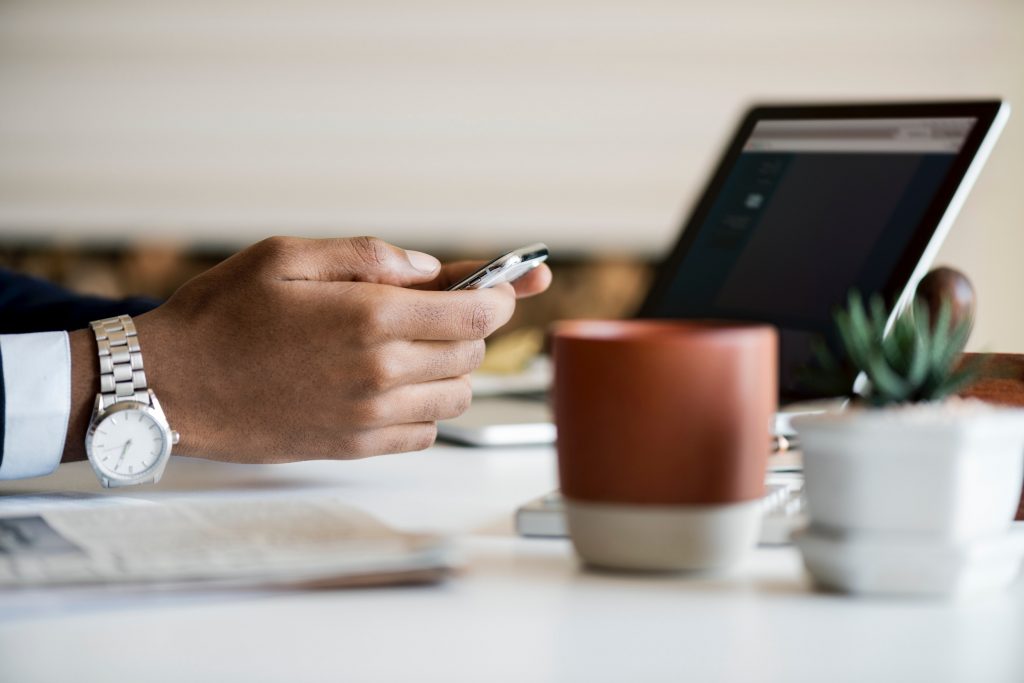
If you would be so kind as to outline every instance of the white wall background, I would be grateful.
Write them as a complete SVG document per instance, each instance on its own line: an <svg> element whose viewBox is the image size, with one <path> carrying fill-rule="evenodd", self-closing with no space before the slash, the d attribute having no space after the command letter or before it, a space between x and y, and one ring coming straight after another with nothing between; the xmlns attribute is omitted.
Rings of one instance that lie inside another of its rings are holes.
<svg viewBox="0 0 1024 683"><path fill-rule="evenodd" d="M1024 351L1024 315L1018 314L1024 272L1024 3L1013 0L777 0L442 0L263 1L243 0L0 0L0 236L119 241L129 234L237 246L271 233L319 235L373 232L404 245L485 251L542 238L558 251L659 253L675 240L677 224L744 105L759 100L1005 96L1019 106L940 258L969 271L981 293L981 310L974 344L992 350Z"/></svg>

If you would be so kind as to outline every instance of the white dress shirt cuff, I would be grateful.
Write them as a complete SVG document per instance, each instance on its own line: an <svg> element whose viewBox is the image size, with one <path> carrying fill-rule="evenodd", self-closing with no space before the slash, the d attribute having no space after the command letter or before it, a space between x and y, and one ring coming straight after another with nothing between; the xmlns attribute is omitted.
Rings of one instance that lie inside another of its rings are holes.
<svg viewBox="0 0 1024 683"><path fill-rule="evenodd" d="M71 393L71 363L68 333L62 331L0 336L5 394L5 432L3 444L3 458L0 464L0 480L42 476L53 472L61 462L70 413Z"/></svg>

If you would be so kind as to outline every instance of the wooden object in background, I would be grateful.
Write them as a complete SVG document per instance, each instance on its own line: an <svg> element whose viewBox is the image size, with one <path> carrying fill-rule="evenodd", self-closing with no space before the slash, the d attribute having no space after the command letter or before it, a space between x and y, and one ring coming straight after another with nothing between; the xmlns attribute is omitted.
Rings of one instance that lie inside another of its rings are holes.
<svg viewBox="0 0 1024 683"><path fill-rule="evenodd" d="M947 267L940 267L930 271L918 284L916 295L927 303L932 323L937 319L943 300L950 301L951 311L950 326L954 327L967 320L973 327L976 305L976 295L972 283L961 271Z"/></svg>

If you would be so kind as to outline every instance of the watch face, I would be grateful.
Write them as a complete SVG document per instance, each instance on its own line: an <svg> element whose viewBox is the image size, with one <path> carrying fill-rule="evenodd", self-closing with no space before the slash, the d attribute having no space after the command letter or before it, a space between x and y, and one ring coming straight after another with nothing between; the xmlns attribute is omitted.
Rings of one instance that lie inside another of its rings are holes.
<svg viewBox="0 0 1024 683"><path fill-rule="evenodd" d="M112 479L124 480L137 478L158 464L170 446L168 433L148 410L128 408L112 412L96 426L91 439L91 459L95 467Z"/></svg>

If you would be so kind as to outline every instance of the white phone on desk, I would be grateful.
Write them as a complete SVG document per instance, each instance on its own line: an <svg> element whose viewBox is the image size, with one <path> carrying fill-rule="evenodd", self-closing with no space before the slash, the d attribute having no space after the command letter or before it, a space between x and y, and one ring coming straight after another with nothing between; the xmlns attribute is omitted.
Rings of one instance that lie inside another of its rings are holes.
<svg viewBox="0 0 1024 683"><path fill-rule="evenodd" d="M542 243L536 243L517 249L496 258L463 280L449 287L448 291L489 288L506 282L510 283L515 281L547 260L549 252L547 246Z"/></svg>

